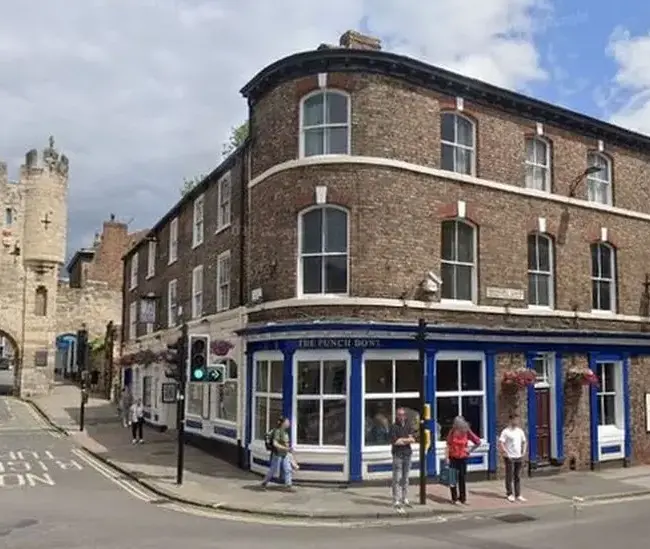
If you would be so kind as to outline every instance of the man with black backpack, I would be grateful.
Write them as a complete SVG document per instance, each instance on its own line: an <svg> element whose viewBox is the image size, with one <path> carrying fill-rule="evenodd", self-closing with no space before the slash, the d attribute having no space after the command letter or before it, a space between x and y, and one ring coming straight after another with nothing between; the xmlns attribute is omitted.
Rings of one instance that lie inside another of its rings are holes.
<svg viewBox="0 0 650 549"><path fill-rule="evenodd" d="M292 483L293 461L291 453L291 447L289 435L290 421L287 417L283 417L278 420L277 427L266 433L265 438L265 446L270 452L270 462L268 471L262 483L264 490L268 484L281 470L284 475L284 484L286 489L293 490Z"/></svg>

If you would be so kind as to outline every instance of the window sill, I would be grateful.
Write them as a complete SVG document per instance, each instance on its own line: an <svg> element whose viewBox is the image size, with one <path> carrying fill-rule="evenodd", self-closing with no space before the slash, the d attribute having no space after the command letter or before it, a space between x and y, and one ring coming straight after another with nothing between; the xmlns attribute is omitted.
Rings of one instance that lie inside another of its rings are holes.
<svg viewBox="0 0 650 549"><path fill-rule="evenodd" d="M217 307L216 309L216 313L220 313L225 312L231 309L231 307L229 306L227 307Z"/></svg>
<svg viewBox="0 0 650 549"><path fill-rule="evenodd" d="M145 280L149 280L155 277L155 273L148 273L145 278Z"/></svg>
<svg viewBox="0 0 650 549"><path fill-rule="evenodd" d="M602 316L607 317L616 315L615 311L611 310L596 310L592 309L591 312L592 315Z"/></svg>
<svg viewBox="0 0 650 549"><path fill-rule="evenodd" d="M599 438L604 439L619 439L624 438L625 433L624 429L620 428L615 425L599 425L598 430Z"/></svg>
<svg viewBox="0 0 650 549"><path fill-rule="evenodd" d="M440 304L451 307L457 307L461 308L470 306L474 306L476 305L473 301L469 300L462 300L446 299L440 299Z"/></svg>
<svg viewBox="0 0 650 549"><path fill-rule="evenodd" d="M223 225L224 226L219 227L216 229L214 234L216 235L221 233L225 231L231 227L231 223L229 221L228 223Z"/></svg>
<svg viewBox="0 0 650 549"><path fill-rule="evenodd" d="M320 299L318 298L327 299L332 299L349 297L349 293L339 294L333 294L315 293L313 294L297 294L297 299Z"/></svg>
<svg viewBox="0 0 650 549"><path fill-rule="evenodd" d="M526 307L529 309L537 311L554 311L554 306L531 305L530 304Z"/></svg>
<svg viewBox="0 0 650 549"><path fill-rule="evenodd" d="M173 258L175 259L170 259L168 262L168 266L169 266L177 262L178 260L178 258Z"/></svg>
<svg viewBox="0 0 650 549"><path fill-rule="evenodd" d="M314 158L314 159L326 157L326 158L339 157L347 157L351 156L351 152L343 153L325 153L321 154L307 155L304 152L299 155L299 159L310 159Z"/></svg>
<svg viewBox="0 0 650 549"><path fill-rule="evenodd" d="M199 241L201 242L193 242L191 249L193 250L202 245L203 243L203 241Z"/></svg>

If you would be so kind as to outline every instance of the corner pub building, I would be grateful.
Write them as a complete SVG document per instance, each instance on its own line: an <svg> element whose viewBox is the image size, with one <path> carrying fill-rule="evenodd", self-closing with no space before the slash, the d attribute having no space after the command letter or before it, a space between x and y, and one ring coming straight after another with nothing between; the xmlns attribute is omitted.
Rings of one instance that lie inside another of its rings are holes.
<svg viewBox="0 0 650 549"><path fill-rule="evenodd" d="M399 406L407 409L414 424L419 422L421 373L416 336L419 319L426 319L425 355L426 401L432 407L432 443L426 453L428 475L436 476L445 453L445 438L454 417L462 413L483 442L470 459L469 470L485 477L502 475L496 440L510 413L518 413L529 438L530 474L650 462L650 437L647 419L650 402L650 250L643 241L650 228L650 138L522 95L381 50L379 40L348 31L337 45L291 55L264 68L241 90L249 105L249 139L238 153L247 155L245 228L242 232L245 323L236 332L245 350L238 434L243 466L264 474L269 462L262 438L280 414L293 418L291 438L301 467L296 479L339 482L356 482L390 477L391 456L385 428ZM419 458L416 444L412 475L418 476Z"/></svg>

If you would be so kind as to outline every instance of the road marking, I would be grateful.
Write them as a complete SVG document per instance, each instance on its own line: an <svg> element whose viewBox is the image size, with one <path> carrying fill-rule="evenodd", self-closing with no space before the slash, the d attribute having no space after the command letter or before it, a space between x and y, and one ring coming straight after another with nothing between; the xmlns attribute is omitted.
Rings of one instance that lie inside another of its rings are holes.
<svg viewBox="0 0 650 549"><path fill-rule="evenodd" d="M73 449L72 453L91 467L103 476L129 493L136 498L146 502L150 502L160 498L154 498L132 483L121 478L121 474L117 472L100 461L89 455L84 451L80 449Z"/></svg>
<svg viewBox="0 0 650 549"><path fill-rule="evenodd" d="M61 438L64 436L52 427L32 406L28 404L24 404L27 408L30 414L35 420L40 427L41 427L49 434L54 438Z"/></svg>

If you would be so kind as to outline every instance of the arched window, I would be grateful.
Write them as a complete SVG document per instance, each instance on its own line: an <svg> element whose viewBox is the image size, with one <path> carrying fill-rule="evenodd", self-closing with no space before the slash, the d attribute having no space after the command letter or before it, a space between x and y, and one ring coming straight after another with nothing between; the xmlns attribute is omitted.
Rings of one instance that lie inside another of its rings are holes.
<svg viewBox="0 0 650 549"><path fill-rule="evenodd" d="M525 163L526 171L526 178L525 183L527 188L550 192L550 183L551 179L550 174L551 163L550 146L547 141L538 137L531 137L526 139L526 159Z"/></svg>
<svg viewBox="0 0 650 549"><path fill-rule="evenodd" d="M330 90L308 95L302 99L301 104L300 127L301 137L300 155L305 157L319 155L350 154L350 123L349 96L344 92Z"/></svg>
<svg viewBox="0 0 650 549"><path fill-rule="evenodd" d="M554 299L553 254L553 247L551 238L546 235L537 233L533 233L528 236L528 306L547 307L552 308Z"/></svg>
<svg viewBox="0 0 650 549"><path fill-rule="evenodd" d="M34 312L35 316L47 316L47 302L48 294L47 289L43 286L38 286L35 292L35 305Z"/></svg>
<svg viewBox="0 0 650 549"><path fill-rule="evenodd" d="M453 112L446 112L441 114L441 165L442 169L468 175L475 175L475 128L473 122L465 117Z"/></svg>
<svg viewBox="0 0 650 549"><path fill-rule="evenodd" d="M612 188L611 163L607 157L598 153L589 153L588 158L588 167L599 167L600 171L588 175L587 179L588 195L588 201L608 205L612 205Z"/></svg>
<svg viewBox="0 0 650 549"><path fill-rule="evenodd" d="M616 283L615 260L615 251L610 244L602 243L595 243L591 245L591 255L592 303L592 310L601 311L610 311L614 312L616 308Z"/></svg>
<svg viewBox="0 0 650 549"><path fill-rule="evenodd" d="M344 209L332 206L326 206L310 209L300 214L299 219L299 248L298 291L299 295L319 295L348 294L348 249L349 245L348 214Z"/></svg>
<svg viewBox="0 0 650 549"><path fill-rule="evenodd" d="M443 299L466 301L474 301L476 294L476 230L472 225L460 220L448 220L442 222L441 276L443 281L441 295Z"/></svg>

